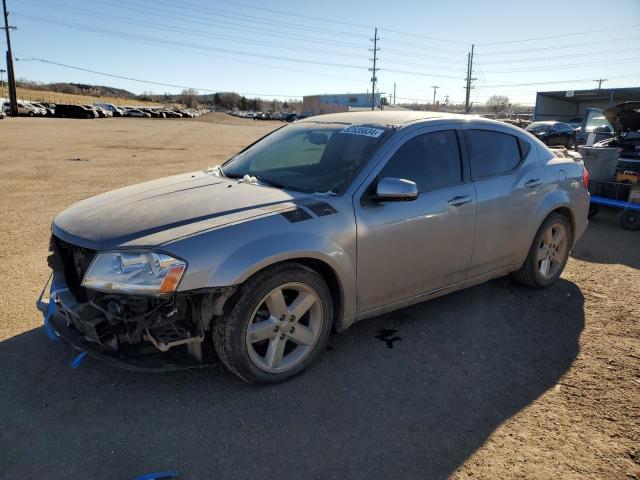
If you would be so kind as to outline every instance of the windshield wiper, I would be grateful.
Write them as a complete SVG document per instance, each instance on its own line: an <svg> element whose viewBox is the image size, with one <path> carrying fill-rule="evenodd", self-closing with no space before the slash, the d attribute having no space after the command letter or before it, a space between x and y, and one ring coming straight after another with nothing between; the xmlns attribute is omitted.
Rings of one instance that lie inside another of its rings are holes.
<svg viewBox="0 0 640 480"><path fill-rule="evenodd" d="M289 189L288 187L280 183L269 180L267 180L262 177L258 176L254 176L258 181L259 182L267 186L276 188L281 189Z"/></svg>

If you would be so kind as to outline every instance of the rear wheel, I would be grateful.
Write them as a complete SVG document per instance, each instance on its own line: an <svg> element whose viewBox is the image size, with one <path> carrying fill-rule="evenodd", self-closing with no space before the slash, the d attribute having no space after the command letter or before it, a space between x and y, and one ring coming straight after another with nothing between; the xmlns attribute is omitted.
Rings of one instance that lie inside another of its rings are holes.
<svg viewBox="0 0 640 480"><path fill-rule="evenodd" d="M216 350L223 363L234 373L249 383L276 383L287 379L301 372L311 364L324 347L330 334L333 315L332 298L327 286L319 274L306 266L296 263L288 263L269 268L257 274L245 283L231 301L233 306L222 318L218 319L213 328L213 339Z"/></svg>
<svg viewBox="0 0 640 480"><path fill-rule="evenodd" d="M520 283L536 288L546 288L553 284L560 276L566 264L572 243L572 235L569 221L564 215L557 213L552 213L545 220L537 232L526 259L521 268L517 271L512 273L513 278Z"/></svg>
<svg viewBox="0 0 640 480"><path fill-rule="evenodd" d="M634 231L640 229L640 213L630 210L620 212L618 218L618 222L621 227L626 230L630 230Z"/></svg>

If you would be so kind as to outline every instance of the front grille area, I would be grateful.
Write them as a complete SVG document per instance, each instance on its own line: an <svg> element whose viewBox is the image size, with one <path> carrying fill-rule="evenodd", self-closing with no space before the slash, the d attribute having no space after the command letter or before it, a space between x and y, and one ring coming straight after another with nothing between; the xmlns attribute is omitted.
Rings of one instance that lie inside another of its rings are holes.
<svg viewBox="0 0 640 480"><path fill-rule="evenodd" d="M81 286L81 282L92 261L96 254L96 251L71 244L53 236L52 243L62 263L65 279L70 290L78 302L85 302L88 300L87 295L87 291Z"/></svg>

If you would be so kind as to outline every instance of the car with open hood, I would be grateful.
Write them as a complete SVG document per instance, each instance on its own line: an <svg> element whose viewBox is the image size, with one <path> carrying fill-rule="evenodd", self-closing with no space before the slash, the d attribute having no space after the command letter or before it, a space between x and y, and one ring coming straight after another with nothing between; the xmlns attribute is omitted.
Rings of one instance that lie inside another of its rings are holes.
<svg viewBox="0 0 640 480"><path fill-rule="evenodd" d="M533 135L505 123L469 116L440 113L399 111L340 113L308 118L277 129L218 166L126 187L80 201L59 214L53 221L48 262L53 272L38 302L48 335L109 363L140 369L175 368L207 363L214 350L227 368L247 382L266 383L282 381L304 370L319 356L332 332L342 332L355 322L509 274L522 283L535 288L549 287L559 278L574 243L585 230L588 207L587 174L580 159L557 157Z"/></svg>
<svg viewBox="0 0 640 480"><path fill-rule="evenodd" d="M593 147L606 147L621 148L620 157L625 159L640 160L640 102L636 101L629 101L617 104L605 110L602 114L613 128L614 132L613 137L595 143Z"/></svg>

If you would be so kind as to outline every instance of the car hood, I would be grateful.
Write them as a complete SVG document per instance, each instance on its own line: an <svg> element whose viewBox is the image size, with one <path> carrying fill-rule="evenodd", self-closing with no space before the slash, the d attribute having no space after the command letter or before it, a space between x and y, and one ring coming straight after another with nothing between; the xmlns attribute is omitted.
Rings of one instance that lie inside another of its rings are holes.
<svg viewBox="0 0 640 480"><path fill-rule="evenodd" d="M603 111L603 115L616 131L624 132L625 131L636 131L640 130L640 102L636 101L627 101L615 105Z"/></svg>
<svg viewBox="0 0 640 480"><path fill-rule="evenodd" d="M203 231L290 209L294 202L311 195L272 188L217 176L206 172L193 172L129 186L80 201L62 212L55 218L52 228L54 234L64 240L77 245L98 250L112 249L117 247L146 246L152 247Z"/></svg>

